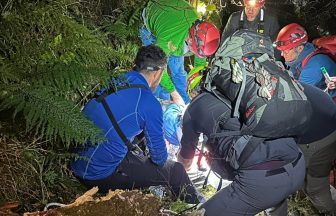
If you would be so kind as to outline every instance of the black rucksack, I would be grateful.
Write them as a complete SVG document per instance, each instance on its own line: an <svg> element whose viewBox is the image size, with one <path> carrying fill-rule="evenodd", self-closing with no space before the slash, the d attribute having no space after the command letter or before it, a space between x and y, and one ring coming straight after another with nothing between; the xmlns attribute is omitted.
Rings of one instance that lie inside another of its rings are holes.
<svg viewBox="0 0 336 216"><path fill-rule="evenodd" d="M299 135L303 133L312 114L312 108L304 93L300 84L296 82L290 77L289 73L280 63L273 60L273 50L272 43L270 39L254 32L243 30L239 30L230 37L226 39L216 53L214 58L211 63L211 68L206 77L205 86L206 90L216 93L220 98L220 93L226 96L234 105L233 116L239 116L248 128L243 133L268 138L273 138Z"/></svg>

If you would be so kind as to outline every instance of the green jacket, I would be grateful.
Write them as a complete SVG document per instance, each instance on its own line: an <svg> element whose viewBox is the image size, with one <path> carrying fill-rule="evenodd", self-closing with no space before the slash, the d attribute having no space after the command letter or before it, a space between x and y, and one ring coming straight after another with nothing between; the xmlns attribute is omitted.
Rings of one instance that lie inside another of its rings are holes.
<svg viewBox="0 0 336 216"><path fill-rule="evenodd" d="M198 16L194 9L187 1L183 0L150 0L145 10L146 23L145 23L150 32L155 36L157 40L157 44L168 56L172 55L177 56L183 56L185 40L187 39L188 33L190 28L196 19L198 19ZM169 93L173 92L175 88L166 70L163 75L162 79L161 84L165 89ZM206 63L205 59L195 58L195 66L201 65L205 65Z"/></svg>

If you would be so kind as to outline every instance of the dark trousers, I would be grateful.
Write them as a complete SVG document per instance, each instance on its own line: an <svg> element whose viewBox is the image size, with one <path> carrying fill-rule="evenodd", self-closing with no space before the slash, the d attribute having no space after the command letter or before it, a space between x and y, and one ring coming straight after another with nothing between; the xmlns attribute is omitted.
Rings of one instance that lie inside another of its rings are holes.
<svg viewBox="0 0 336 216"><path fill-rule="evenodd" d="M179 198L189 203L198 203L196 191L189 178L182 164L168 160L162 168L154 164L148 157L129 152L113 174L106 178L98 180L87 180L80 179L78 180L89 188L96 186L98 186L100 192L106 192L110 189L114 190L117 189L130 189L128 190L145 188L151 186L156 186L160 185L167 186L171 191L174 198Z"/></svg>
<svg viewBox="0 0 336 216"><path fill-rule="evenodd" d="M336 200L332 200L332 195L330 190L329 179L329 175L333 162L336 158L336 131L326 137L322 139L312 143L308 144L298 144L304 155L306 163L306 175L303 190L317 209L322 212L330 212L330 215L335 212L336 214ZM287 215L287 202L285 199L282 204L278 205L273 208L268 210L268 216L280 216Z"/></svg>
<svg viewBox="0 0 336 216"><path fill-rule="evenodd" d="M336 200L332 200L332 195L330 190L329 179L329 174L333 164L336 158L336 131L328 136L322 139L307 145L299 145L303 152L306 159L307 173L304 187L304 191L318 210L325 213L336 214Z"/></svg>
<svg viewBox="0 0 336 216"><path fill-rule="evenodd" d="M199 207L204 208L206 216L241 216L243 215L252 216L270 207L275 206L280 203L291 194L300 188L303 184L305 173L305 162L303 156L300 154L296 160L277 169L271 170L249 170L239 169L235 177L230 185L222 189L218 192L206 202Z"/></svg>

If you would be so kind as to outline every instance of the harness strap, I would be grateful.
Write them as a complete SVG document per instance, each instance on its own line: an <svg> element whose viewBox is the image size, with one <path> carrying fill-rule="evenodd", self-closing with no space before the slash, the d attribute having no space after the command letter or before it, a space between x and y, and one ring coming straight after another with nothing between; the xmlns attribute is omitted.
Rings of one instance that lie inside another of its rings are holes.
<svg viewBox="0 0 336 216"><path fill-rule="evenodd" d="M218 138L226 136L241 136L242 134L242 132L240 131L222 131L224 132L217 133L213 133L210 135L210 139Z"/></svg>
<svg viewBox="0 0 336 216"><path fill-rule="evenodd" d="M148 89L145 85L141 84L127 84L123 86L119 86L115 89L116 88L110 88L105 91L101 94L97 94L94 96L98 102L100 102L106 97L109 95L125 89L134 88L141 88Z"/></svg>
<svg viewBox="0 0 336 216"><path fill-rule="evenodd" d="M236 142L232 144L225 159L234 169L237 169L246 162L246 161L254 151L260 143L261 144L265 139L265 138L248 135L245 134L246 128L243 127L240 131L226 131L218 133L214 133L210 135L211 139L223 137L234 136L241 136L240 138L236 140Z"/></svg>
<svg viewBox="0 0 336 216"><path fill-rule="evenodd" d="M264 10L262 9L261 8L260 15L261 13L260 17L260 21L258 23L258 27L257 32L260 34L264 34Z"/></svg>
<svg viewBox="0 0 336 216"><path fill-rule="evenodd" d="M264 138L252 136L249 140L242 152L238 160L239 164L242 165L243 165L250 156L254 151L257 147L258 146L266 139Z"/></svg>
<svg viewBox="0 0 336 216"><path fill-rule="evenodd" d="M318 54L324 54L328 55L328 52L322 49L318 48L316 48L316 49L304 58L301 63L301 68L300 70L298 66L296 69L295 76L295 78L298 78L300 76L301 72L304 68L310 59L311 58L315 55Z"/></svg>
<svg viewBox="0 0 336 216"><path fill-rule="evenodd" d="M130 85L123 86L115 90L116 89L112 89L112 88L104 92L103 94L95 96L97 101L101 103L102 103L103 107L104 107L105 111L109 118L114 128L119 136L125 144L130 152L136 149L138 147L132 144L126 136L121 129L114 116L108 104L107 103L105 98L109 95L118 91L131 88L143 88L147 89L147 87L145 85L141 84L128 84Z"/></svg>
<svg viewBox="0 0 336 216"><path fill-rule="evenodd" d="M244 9L241 13L240 19L239 22L239 29L243 29L244 17Z"/></svg>

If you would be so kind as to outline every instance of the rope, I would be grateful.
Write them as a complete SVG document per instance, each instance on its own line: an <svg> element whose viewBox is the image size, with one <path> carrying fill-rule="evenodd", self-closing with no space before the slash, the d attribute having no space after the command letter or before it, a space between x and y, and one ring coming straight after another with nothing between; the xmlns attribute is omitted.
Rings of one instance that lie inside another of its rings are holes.
<svg viewBox="0 0 336 216"><path fill-rule="evenodd" d="M53 203L49 203L44 207L43 211L47 211L49 208L54 206L59 207L63 207L67 205L61 203L51 202Z"/></svg>

